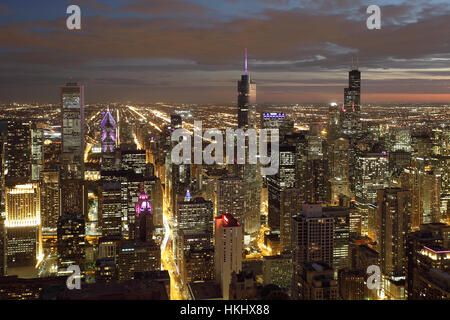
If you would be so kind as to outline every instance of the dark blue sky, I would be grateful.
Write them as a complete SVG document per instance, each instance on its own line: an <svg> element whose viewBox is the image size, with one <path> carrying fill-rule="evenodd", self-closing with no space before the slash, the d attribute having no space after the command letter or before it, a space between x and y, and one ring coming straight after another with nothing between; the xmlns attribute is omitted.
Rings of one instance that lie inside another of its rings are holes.
<svg viewBox="0 0 450 320"><path fill-rule="evenodd" d="M1 0L0 8L0 101L31 101L54 102L58 101L58 86L71 77L86 84L88 102L106 101L169 102L235 102L237 80L242 72L244 47L248 47L250 74L257 83L258 102L327 102L341 100L352 56L358 55L363 76L363 102L450 102L450 6L448 1L396 0L371 1L353 0L110 0L63 1L59 0ZM78 4L82 11L82 31L70 31L66 29L66 9L69 4ZM366 25L366 9L369 4L379 4L382 14L382 30L367 30Z"/></svg>

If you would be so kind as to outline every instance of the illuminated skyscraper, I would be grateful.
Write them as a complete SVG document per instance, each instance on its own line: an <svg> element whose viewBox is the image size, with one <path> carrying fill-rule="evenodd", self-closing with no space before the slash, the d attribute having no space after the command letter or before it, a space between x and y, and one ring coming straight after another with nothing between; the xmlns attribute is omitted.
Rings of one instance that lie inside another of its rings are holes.
<svg viewBox="0 0 450 320"><path fill-rule="evenodd" d="M32 181L39 181L40 177L40 172L42 171L44 159L43 146L44 137L43 128L38 126L35 122L34 124L33 122L31 130L31 141L32 145L31 150L32 165L31 169L32 177L31 175Z"/></svg>
<svg viewBox="0 0 450 320"><path fill-rule="evenodd" d="M232 214L226 214L216 217L215 246L215 260L216 280L221 286L224 300L229 300L229 290L232 273L234 272L238 273L242 271L243 232L242 227Z"/></svg>
<svg viewBox="0 0 450 320"><path fill-rule="evenodd" d="M85 261L85 248L86 244L85 237L85 221L83 215L75 214L64 214L58 218L57 238L59 261L59 266L66 267L73 264L83 266Z"/></svg>
<svg viewBox="0 0 450 320"><path fill-rule="evenodd" d="M405 280L407 268L407 233L411 231L411 197L410 192L399 188L387 188L378 190L377 236L376 234L377 248L380 253L381 269L383 277L382 288L387 296L398 299L405 298Z"/></svg>
<svg viewBox="0 0 450 320"><path fill-rule="evenodd" d="M260 212L260 199L262 182L257 164L249 164L247 160L245 165L236 165L237 172L234 173L241 178L245 183L245 203L244 214L239 220L243 225L246 234L254 234L259 230L260 224L259 218ZM248 74L248 70L247 49L245 49L245 73L238 82L238 128L245 130L256 127L256 123L254 105L256 101L256 84L253 82ZM246 157L249 153L249 140L247 135L245 139Z"/></svg>
<svg viewBox="0 0 450 320"><path fill-rule="evenodd" d="M7 136L5 148L6 159L5 160L5 182L7 186L12 187L16 184L25 184L31 182L31 163L32 165L31 156L32 147L31 134L31 122L27 121L11 120L8 123Z"/></svg>
<svg viewBox="0 0 450 320"><path fill-rule="evenodd" d="M279 129L280 141L283 141L285 136L293 133L294 129L294 121L288 120L285 113L275 112L262 112L261 115L261 128L266 129Z"/></svg>
<svg viewBox="0 0 450 320"><path fill-rule="evenodd" d="M130 240L122 240L117 252L118 256L117 262L118 268L118 278L120 281L125 280L134 279L135 273L160 270L161 266L161 253L159 245L153 239L154 224L153 226L152 204L149 200L148 194L144 193L144 188L141 184L141 192L134 208L135 217L135 221L132 225L136 231L133 232L134 238Z"/></svg>
<svg viewBox="0 0 450 320"><path fill-rule="evenodd" d="M287 293L290 293L292 284L292 256L289 254L281 254L283 255L269 256L263 256L263 281L264 285L274 284L278 286Z"/></svg>
<svg viewBox="0 0 450 320"><path fill-rule="evenodd" d="M116 165L116 155L115 151L116 141L116 122L113 117L108 106L107 110L100 124L101 130L102 157L102 165L101 163L102 170L114 170Z"/></svg>
<svg viewBox="0 0 450 320"><path fill-rule="evenodd" d="M432 223L436 223L440 222L441 216L440 206L441 184L441 174L437 172L427 171L423 171L416 168L405 168L401 175L401 184L402 188L407 189L411 191L411 226L412 230L417 230L421 224Z"/></svg>
<svg viewBox="0 0 450 320"><path fill-rule="evenodd" d="M206 281L214 278L214 259L213 236L213 203L202 198L192 198L188 189L183 202L178 202L177 206L176 223L176 235L175 248L176 262L183 280L188 283L194 281Z"/></svg>
<svg viewBox="0 0 450 320"><path fill-rule="evenodd" d="M329 203L334 206L338 206L341 198L344 197L351 197L349 181L349 140L342 138L329 142L328 149L329 171L329 177L328 179L330 187L330 196Z"/></svg>
<svg viewBox="0 0 450 320"><path fill-rule="evenodd" d="M256 96L256 85L250 78L248 74L247 63L247 49L245 49L245 74L241 76L241 80L238 83L238 127L243 129L247 129L251 125L249 121L249 117L251 105L255 102Z"/></svg>
<svg viewBox="0 0 450 320"><path fill-rule="evenodd" d="M349 86L344 89L345 97L344 104L347 110L350 106L352 107L351 111L356 112L360 112L361 92L361 73L358 69L357 65L356 68L352 69L349 73Z"/></svg>
<svg viewBox="0 0 450 320"><path fill-rule="evenodd" d="M419 231L408 234L408 269L407 278L408 300L446 300L450 299L450 226L442 223L421 224Z"/></svg>
<svg viewBox="0 0 450 320"><path fill-rule="evenodd" d="M334 218L334 233L333 238L334 242L333 257L333 266L336 270L348 267L349 263L348 259L349 255L350 229L350 217L351 209L343 207L327 207L322 209L325 215Z"/></svg>
<svg viewBox="0 0 450 320"><path fill-rule="evenodd" d="M294 250L294 264L298 264L304 262L322 261L328 263L331 267L333 264L334 232L334 218L325 215L322 211L322 204L313 204L303 203L301 214L293 218L293 230L292 239Z"/></svg>
<svg viewBox="0 0 450 320"><path fill-rule="evenodd" d="M83 182L84 174L85 127L84 108L84 86L76 83L69 83L61 87L62 133L62 144L60 180L61 190L61 214L76 212L84 215L87 209L87 198L85 195Z"/></svg>
<svg viewBox="0 0 450 320"><path fill-rule="evenodd" d="M146 167L146 151L144 150L123 150L121 153L121 165L123 170L132 170L137 174L144 174Z"/></svg>
<svg viewBox="0 0 450 320"><path fill-rule="evenodd" d="M8 238L8 253L8 266L30 266L35 264L41 253L41 227L40 202L40 190L37 184L28 184L24 185L17 185L12 188L6 188L6 198L5 202L6 214L6 223Z"/></svg>
<svg viewBox="0 0 450 320"><path fill-rule="evenodd" d="M77 83L67 83L66 85L61 87L62 130L62 157L64 178L72 177L71 178L83 179L84 175L84 159L85 137L84 99L84 86Z"/></svg>
<svg viewBox="0 0 450 320"><path fill-rule="evenodd" d="M145 242L129 240L123 240L118 249L118 256L117 260L118 272L118 279L119 281L135 279L135 274L140 272L155 271L161 270L161 255L160 246L153 241L149 241Z"/></svg>
<svg viewBox="0 0 450 320"><path fill-rule="evenodd" d="M5 218L0 213L0 277L1 277L7 274L7 232L5 222Z"/></svg>
<svg viewBox="0 0 450 320"><path fill-rule="evenodd" d="M40 202L42 226L42 230L44 235L55 235L57 230L57 226L58 218L60 215L60 190L59 175L58 171L54 170L45 170L41 172L40 191Z"/></svg>
<svg viewBox="0 0 450 320"><path fill-rule="evenodd" d="M361 230L363 234L368 234L370 229L369 222L370 218L369 214L370 206L377 203L377 190L382 189L388 186L388 159L386 151L380 150L371 150L371 152L359 152L356 158L356 167L354 171L356 174L354 181L355 181L355 206L358 210L361 216L362 221Z"/></svg>
<svg viewBox="0 0 450 320"><path fill-rule="evenodd" d="M341 133L344 137L351 137L355 138L355 136L359 135L361 131L361 125L359 117L360 113L361 93L361 73L358 69L354 69L349 72L349 87L344 89L344 103L342 107L340 115Z"/></svg>
<svg viewBox="0 0 450 320"><path fill-rule="evenodd" d="M355 191L355 182L357 175L355 171L356 165L356 157L358 149L356 143L361 136L363 131L361 119L361 73L358 69L358 67L353 65L352 69L349 73L349 86L344 89L344 102L340 111L339 124L337 138L345 138L349 140L349 172L350 190L353 195Z"/></svg>
<svg viewBox="0 0 450 320"><path fill-rule="evenodd" d="M152 241L153 235L153 231L154 227L153 223L152 206L147 194L141 193L138 201L135 206L135 212L136 216L135 225L135 239L143 242L148 241Z"/></svg>
<svg viewBox="0 0 450 320"><path fill-rule="evenodd" d="M315 204L303 203L301 213L293 218L292 236L293 258L293 283L292 294L295 299L302 296L303 288L299 287L302 277L306 282L304 273L305 263L311 263L309 262L326 263L329 269L333 264L334 234L334 218L323 215L321 204Z"/></svg>
<svg viewBox="0 0 450 320"><path fill-rule="evenodd" d="M327 145L327 141L318 135L310 134L306 136L307 140L307 151L306 160L303 167L305 171L303 175L304 192L304 196L303 200L310 202L320 202L325 203L328 198L327 190L328 180L328 170Z"/></svg>
<svg viewBox="0 0 450 320"><path fill-rule="evenodd" d="M280 251L282 252L285 250L292 250L292 225L293 217L297 215L300 211L302 206L301 194L301 190L297 188L289 188L281 191L280 196Z"/></svg>
<svg viewBox="0 0 450 320"><path fill-rule="evenodd" d="M108 106L107 110L103 119L101 122L101 136L102 148L102 152L113 152L115 148L116 134L116 122L113 117L110 111Z"/></svg>
<svg viewBox="0 0 450 320"><path fill-rule="evenodd" d="M281 195L284 189L295 188L295 178L296 174L295 165L295 152L296 150L294 146L286 144L282 144L279 148L279 170L277 174L267 177L268 189L268 222L269 226L272 231L280 231L280 223Z"/></svg>
<svg viewBox="0 0 450 320"><path fill-rule="evenodd" d="M99 201L99 213L100 211L99 223L103 236L115 236L122 237L122 219L123 215L122 210L122 186L120 180L112 181L106 181L102 183L101 190L101 195Z"/></svg>
<svg viewBox="0 0 450 320"><path fill-rule="evenodd" d="M217 180L217 187L216 202L217 214L221 214L232 213L235 218L240 222L244 218L245 204L245 181L238 177L224 177Z"/></svg>

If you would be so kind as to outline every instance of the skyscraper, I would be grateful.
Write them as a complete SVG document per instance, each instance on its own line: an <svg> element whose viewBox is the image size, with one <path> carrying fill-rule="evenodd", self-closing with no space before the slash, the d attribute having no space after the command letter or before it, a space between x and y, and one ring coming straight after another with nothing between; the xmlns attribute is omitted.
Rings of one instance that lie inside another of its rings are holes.
<svg viewBox="0 0 450 320"><path fill-rule="evenodd" d="M400 175L401 184L402 188L407 189L411 191L411 226L412 230L418 230L421 224L430 223L438 223L441 219L440 203L441 187L441 175L439 172L425 171L415 168L406 168Z"/></svg>
<svg viewBox="0 0 450 320"><path fill-rule="evenodd" d="M324 215L334 218L334 233L333 238L334 242L333 257L333 265L335 270L345 268L349 265L349 253L350 231L350 217L351 209L344 207L327 207L323 209Z"/></svg>
<svg viewBox="0 0 450 320"><path fill-rule="evenodd" d="M216 280L221 286L224 300L229 300L229 290L232 273L234 272L238 273L242 271L242 259L243 237L243 232L242 227L238 221L234 218L232 214L226 214L216 217L215 246L215 260Z"/></svg>
<svg viewBox="0 0 450 320"><path fill-rule="evenodd" d="M274 284L280 287L284 291L288 293L290 292L292 284L292 256L289 254L281 254L283 255L269 256L263 256L263 281L264 285Z"/></svg>
<svg viewBox="0 0 450 320"><path fill-rule="evenodd" d="M154 227L153 223L152 206L147 194L141 193L138 201L135 206L135 212L136 216L134 226L135 224L135 239L144 242L148 241L152 241Z"/></svg>
<svg viewBox="0 0 450 320"><path fill-rule="evenodd" d="M256 85L250 78L248 74L247 63L248 63L247 56L247 49L245 49L245 74L241 76L241 80L238 83L238 127L243 129L247 129L250 125L249 118L251 104L255 102L256 96Z"/></svg>
<svg viewBox="0 0 450 320"><path fill-rule="evenodd" d="M302 206L301 194L301 190L297 188L289 188L281 191L280 198L280 251L282 252L286 250L292 250L292 227L293 217L297 215L300 211Z"/></svg>
<svg viewBox="0 0 450 320"><path fill-rule="evenodd" d="M60 215L60 190L59 175L58 171L54 170L45 170L41 172L40 189L40 209L41 213L42 227L43 235L55 235L57 230L57 226L58 218Z"/></svg>
<svg viewBox="0 0 450 320"><path fill-rule="evenodd" d="M235 218L240 222L244 218L245 202L245 181L238 177L224 177L217 180L217 187L216 202L217 214L221 214L232 213Z"/></svg>
<svg viewBox="0 0 450 320"><path fill-rule="evenodd" d="M85 237L85 223L84 216L76 213L70 214L64 214L58 218L57 238L59 261L59 265L62 267L67 267L73 264L83 266L85 259L85 248L86 244Z"/></svg>
<svg viewBox="0 0 450 320"><path fill-rule="evenodd" d="M332 269L333 264L334 234L334 218L323 215L321 204L313 204L303 203L301 214L293 218L292 235L293 259L293 281L292 294L294 298L302 297L304 288L300 286L301 282L309 281L305 272L311 268L306 263L325 263L328 267L311 269L311 271L318 271Z"/></svg>
<svg viewBox="0 0 450 320"><path fill-rule="evenodd" d="M148 198L148 194L144 193L144 188L141 186L141 193L138 200L135 204L134 211L136 216L134 225L134 239L121 241L118 251L118 257L117 261L118 269L118 277L119 281L125 280L134 279L137 272L143 272L160 270L161 266L161 251L159 246L153 239L153 233L154 229L152 211L152 205Z"/></svg>
<svg viewBox="0 0 450 320"><path fill-rule="evenodd" d="M42 246L41 239L41 220L39 200L40 196L39 194L40 190L37 184L28 184L24 185L17 185L12 188L6 188L6 198L5 202L6 212L6 223L8 238L7 246L8 261L8 265L20 267L23 266L34 266L40 255Z"/></svg>
<svg viewBox="0 0 450 320"><path fill-rule="evenodd" d="M339 127L338 132L338 138L342 137L349 140L349 170L350 190L354 195L355 189L355 180L357 175L355 171L356 166L355 159L356 161L357 150L356 141L361 137L362 131L362 123L360 120L361 116L361 73L358 69L358 67L353 65L352 69L349 73L349 86L344 89L344 102L340 111Z"/></svg>
<svg viewBox="0 0 450 320"><path fill-rule="evenodd" d="M43 168L44 158L43 147L44 137L43 128L33 122L31 129L31 144L32 142L31 151L32 164L31 171L31 175L32 181L39 181L40 177L40 173Z"/></svg>
<svg viewBox="0 0 450 320"><path fill-rule="evenodd" d="M116 143L116 122L112 115L108 106L106 113L102 120L100 125L101 129L102 159L101 166L102 170L114 170L116 166L116 155L115 151Z"/></svg>
<svg viewBox="0 0 450 320"><path fill-rule="evenodd" d="M329 175L328 179L330 187L329 195L330 195L329 203L334 206L339 206L339 200L343 197L351 197L349 181L349 140L342 138L331 140L328 146Z"/></svg>
<svg viewBox="0 0 450 320"><path fill-rule="evenodd" d="M104 117L101 122L100 127L101 125L101 136L102 148L102 152L113 152L115 148L116 134L116 122L113 117L108 106L107 110Z"/></svg>
<svg viewBox="0 0 450 320"><path fill-rule="evenodd" d="M5 222L5 218L0 213L0 277L1 277L7 274L7 234Z"/></svg>
<svg viewBox="0 0 450 320"><path fill-rule="evenodd" d="M5 148L6 159L5 160L5 182L7 186L12 187L17 184L26 184L31 182L31 163L32 165L31 156L32 147L31 134L31 122L27 121L13 120L8 121L7 136Z"/></svg>
<svg viewBox="0 0 450 320"><path fill-rule="evenodd" d="M437 300L444 299L448 300L450 296L450 226L442 223L421 224L420 229L408 235L408 269L407 278L408 300Z"/></svg>
<svg viewBox="0 0 450 320"><path fill-rule="evenodd" d="M294 146L287 144L281 144L279 150L279 170L277 174L267 177L268 191L268 223L271 230L276 231L280 230L281 212L280 214L281 206L281 195L284 190L295 187L296 168L295 165L295 152L296 150Z"/></svg>
<svg viewBox="0 0 450 320"><path fill-rule="evenodd" d="M85 128L84 105L84 86L76 83L69 83L61 87L62 133L62 144L60 180L62 197L61 198L61 214L76 212L84 214L87 207L87 200L84 193L84 187L83 183L84 175Z"/></svg>
<svg viewBox="0 0 450 320"><path fill-rule="evenodd" d="M84 159L85 137L84 97L84 86L77 83L67 83L66 85L61 87L61 99L62 121L62 158L64 178L70 177L72 178L83 179L84 175Z"/></svg>
<svg viewBox="0 0 450 320"><path fill-rule="evenodd" d="M99 201L99 213L100 211L99 223L103 236L113 236L122 237L122 219L123 215L122 210L122 186L120 180L112 181L107 181L103 182L100 190L101 193Z"/></svg>
<svg viewBox="0 0 450 320"><path fill-rule="evenodd" d="M132 170L137 174L144 174L146 167L146 151L144 150L122 150L121 153L121 166L123 170Z"/></svg>
<svg viewBox="0 0 450 320"><path fill-rule="evenodd" d="M411 231L411 200L410 191L404 190L400 188L387 188L378 191L377 236L376 234L377 248L380 253L381 269L383 277L383 281L382 285L386 295L397 295L394 291L389 288L400 288L401 296L390 296L393 298L405 298L405 281L407 266L407 233Z"/></svg>
<svg viewBox="0 0 450 320"><path fill-rule="evenodd" d="M178 202L176 216L176 236L174 250L175 248L176 262L183 280L187 283L194 281L206 281L214 278L214 260L213 235L213 203L202 198L192 198L188 189L183 202Z"/></svg>
<svg viewBox="0 0 450 320"><path fill-rule="evenodd" d="M328 263L331 267L333 264L334 226L334 218L327 216L323 213L321 204L313 204L303 203L301 214L300 214L293 218L293 232L292 237L294 252L294 264L305 262L322 261Z"/></svg>

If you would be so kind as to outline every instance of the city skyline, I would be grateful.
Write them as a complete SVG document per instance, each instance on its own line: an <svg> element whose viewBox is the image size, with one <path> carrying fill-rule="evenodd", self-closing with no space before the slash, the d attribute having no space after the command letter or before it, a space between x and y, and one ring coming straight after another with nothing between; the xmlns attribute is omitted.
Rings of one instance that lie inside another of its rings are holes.
<svg viewBox="0 0 450 320"><path fill-rule="evenodd" d="M447 103L450 99L448 88L450 56L448 52L448 23L449 4L441 1L416 1L413 6L406 1L388 0L380 1L382 24L381 30L367 30L367 5L361 1L339 1L331 4L324 1L259 1L219 0L209 3L203 0L137 1L78 1L81 11L81 30L69 31L65 24L68 1L62 1L56 5L50 1L43 1L30 11L25 4L7 0L0 6L1 56L3 62L0 95L5 102L57 102L54 87L71 79L88 87L86 103L109 101L148 103L162 101L176 103L235 103L235 77L244 72L244 49L248 48L248 65L249 73L258 86L258 103L328 103L342 100L342 88L345 84L345 75L350 69L353 57L358 57L362 78L363 103Z"/></svg>
<svg viewBox="0 0 450 320"><path fill-rule="evenodd" d="M450 94L448 88L448 5L438 0L381 0L373 6L358 0L81 0L76 2L44 0L34 3L33 10L23 2L4 0L0 6L0 54L0 224L0 300L186 300L184 307L158 305L152 309L180 315L278 315L272 300L291 300L290 306L298 309L297 301L320 300L450 300ZM212 299L221 309L198 304Z"/></svg>

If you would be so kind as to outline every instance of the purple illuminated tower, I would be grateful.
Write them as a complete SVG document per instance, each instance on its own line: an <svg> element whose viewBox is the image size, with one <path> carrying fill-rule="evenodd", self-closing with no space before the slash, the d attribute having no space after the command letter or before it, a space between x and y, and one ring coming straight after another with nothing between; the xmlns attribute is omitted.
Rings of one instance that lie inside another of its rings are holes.
<svg viewBox="0 0 450 320"><path fill-rule="evenodd" d="M141 192L138 201L135 206L135 211L136 215L135 222L135 239L144 242L148 242L152 241L153 235L153 223L152 206L147 194Z"/></svg>
<svg viewBox="0 0 450 320"><path fill-rule="evenodd" d="M102 148L102 152L113 152L115 147L116 141L116 122L113 117L110 111L108 105L107 111L102 121L101 122L101 136Z"/></svg>

